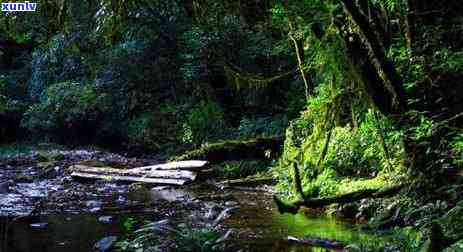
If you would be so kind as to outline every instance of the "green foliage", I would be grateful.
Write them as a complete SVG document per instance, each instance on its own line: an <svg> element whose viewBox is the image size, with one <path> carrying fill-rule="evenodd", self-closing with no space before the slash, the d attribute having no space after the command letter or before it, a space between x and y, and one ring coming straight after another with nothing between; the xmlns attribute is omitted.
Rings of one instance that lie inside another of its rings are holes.
<svg viewBox="0 0 463 252"><path fill-rule="evenodd" d="M284 115L277 115L272 117L262 117L251 119L247 117L243 117L240 122L238 129L238 133L240 138L246 139L253 138L259 136L268 137L282 135L288 123L288 118Z"/></svg>
<svg viewBox="0 0 463 252"><path fill-rule="evenodd" d="M128 147L133 149L148 150L159 150L163 148L166 151L171 151L171 148L180 143L175 137L179 129L179 126L176 121L181 117L181 112L174 105L166 104L158 109L141 113L129 121L127 126L123 125L123 134L128 136Z"/></svg>
<svg viewBox="0 0 463 252"><path fill-rule="evenodd" d="M220 235L216 232L210 229L196 229L186 229L177 233L176 237L177 251L188 252L204 252L217 251L215 248L216 242Z"/></svg>
<svg viewBox="0 0 463 252"><path fill-rule="evenodd" d="M457 73L462 71L463 69L463 51L457 51L455 52L445 48L443 49L435 52L434 56L436 63L434 63L435 67L435 70L442 72L453 73Z"/></svg>
<svg viewBox="0 0 463 252"><path fill-rule="evenodd" d="M97 108L96 106L98 101L96 93L90 85L70 82L64 82L52 85L47 89L41 99L40 103L31 106L25 114L22 124L31 130L45 131L54 130L63 130L82 127L89 123L95 122L97 118Z"/></svg>
<svg viewBox="0 0 463 252"><path fill-rule="evenodd" d="M7 96L0 95L0 116L5 115L11 113L21 113L24 109L25 105L24 102L23 102L6 97Z"/></svg>
<svg viewBox="0 0 463 252"><path fill-rule="evenodd" d="M385 244L381 244L380 246L376 245L371 245L370 249L376 249L383 252L401 251L408 252L419 251L421 247L425 241L425 238L422 232L418 232L412 227L407 227L403 228L397 228L392 231L392 236L389 242Z"/></svg>
<svg viewBox="0 0 463 252"><path fill-rule="evenodd" d="M452 147L453 157L455 164L460 166L460 168L463 164L463 133L459 133L454 139L451 146Z"/></svg>
<svg viewBox="0 0 463 252"><path fill-rule="evenodd" d="M124 229L128 232L133 231L134 227L137 222L134 218L129 217L124 220L123 225Z"/></svg>
<svg viewBox="0 0 463 252"><path fill-rule="evenodd" d="M463 241L461 240L457 242L444 250L444 252L455 252L462 251L463 249Z"/></svg>
<svg viewBox="0 0 463 252"><path fill-rule="evenodd" d="M411 129L413 139L417 141L422 141L428 139L436 133L438 125L434 121L423 115L419 114L417 114L419 119L419 124Z"/></svg>
<svg viewBox="0 0 463 252"><path fill-rule="evenodd" d="M339 185L335 178L335 174L330 170L325 170L315 179L305 183L303 186L304 193L309 197L322 197L326 196L335 195L338 191Z"/></svg>
<svg viewBox="0 0 463 252"><path fill-rule="evenodd" d="M191 251L199 251L203 252L218 251L217 246L218 245L217 241L220 237L220 234L216 231L210 228L192 228L194 227L185 228L181 230L170 227L165 221L153 222L146 222L140 229L134 230L132 220L130 220L130 230L126 230L132 233L130 237L117 243L117 247L124 251L149 251L162 243L167 236L172 237L175 245L175 251L182 251L186 252Z"/></svg>
<svg viewBox="0 0 463 252"><path fill-rule="evenodd" d="M234 179L241 178L256 174L256 173L260 173L268 171L269 167L268 161L266 162L255 160L242 160L240 161L230 161L217 164L213 166L214 172L218 177L226 179Z"/></svg>
<svg viewBox="0 0 463 252"><path fill-rule="evenodd" d="M211 102L201 101L200 103L191 109L186 117L185 121L182 127L181 139L186 143L193 143L198 146L205 142L224 136L226 128L224 116L222 110L217 103Z"/></svg>

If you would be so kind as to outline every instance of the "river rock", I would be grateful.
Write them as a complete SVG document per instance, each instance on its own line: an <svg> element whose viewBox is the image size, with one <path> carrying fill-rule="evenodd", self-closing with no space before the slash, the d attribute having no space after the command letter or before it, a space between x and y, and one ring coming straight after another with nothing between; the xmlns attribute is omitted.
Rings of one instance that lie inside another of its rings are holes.
<svg viewBox="0 0 463 252"><path fill-rule="evenodd" d="M34 224L30 224L30 226L32 229L36 229L41 230L46 229L48 227L48 223L32 223Z"/></svg>
<svg viewBox="0 0 463 252"><path fill-rule="evenodd" d="M109 236L100 240L94 244L94 250L100 252L104 252L109 251L117 240L117 236Z"/></svg>
<svg viewBox="0 0 463 252"><path fill-rule="evenodd" d="M237 206L238 204L238 203L234 201L229 201L225 202L225 204L226 207Z"/></svg>
<svg viewBox="0 0 463 252"><path fill-rule="evenodd" d="M91 213L96 213L100 211L101 209L101 207L92 207L94 208L90 208L89 211Z"/></svg>
<svg viewBox="0 0 463 252"><path fill-rule="evenodd" d="M204 217L209 220L214 220L218 215L220 213L213 208L209 208Z"/></svg>
<svg viewBox="0 0 463 252"><path fill-rule="evenodd" d="M0 182L0 194L5 194L9 193L10 189L9 190L10 185L11 184L7 181L3 182Z"/></svg>
<svg viewBox="0 0 463 252"><path fill-rule="evenodd" d="M348 203L350 204L345 204L340 206L336 211L335 215L340 218L350 219L354 219L355 218L357 213L358 213L358 207L356 204Z"/></svg>
<svg viewBox="0 0 463 252"><path fill-rule="evenodd" d="M54 167L50 167L43 169L43 170L39 176L39 178L44 179L53 179L57 177L58 173L56 168Z"/></svg>
<svg viewBox="0 0 463 252"><path fill-rule="evenodd" d="M101 201L89 200L91 201L88 201L85 203L88 208L94 208L101 207L102 203Z"/></svg>
<svg viewBox="0 0 463 252"><path fill-rule="evenodd" d="M14 178L14 180L15 182L20 183L31 183L35 180L34 179L32 176L24 175L19 175Z"/></svg>
<svg viewBox="0 0 463 252"><path fill-rule="evenodd" d="M109 224L113 222L113 217L111 216L102 216L98 218L98 221L105 224Z"/></svg>
<svg viewBox="0 0 463 252"><path fill-rule="evenodd" d="M127 199L124 197L120 195L117 199L116 202L117 204L122 205L126 204L127 203Z"/></svg>

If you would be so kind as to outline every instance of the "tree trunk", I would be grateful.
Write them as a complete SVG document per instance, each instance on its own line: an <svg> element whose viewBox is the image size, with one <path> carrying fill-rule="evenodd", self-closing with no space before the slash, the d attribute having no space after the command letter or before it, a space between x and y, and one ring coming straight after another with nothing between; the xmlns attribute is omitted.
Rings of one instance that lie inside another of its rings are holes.
<svg viewBox="0 0 463 252"><path fill-rule="evenodd" d="M415 23L416 7L415 0L407 0L406 3L405 24L405 35L407 46L408 49L412 49L413 45L415 29Z"/></svg>
<svg viewBox="0 0 463 252"><path fill-rule="evenodd" d="M390 62L385 54L385 50L378 38L367 17L361 13L358 7L350 0L342 0L345 11L354 23L359 29L359 34L365 47L368 49L368 57L372 64L374 66L386 89L389 93L391 98L391 103L390 112L395 115L401 116L405 110L406 106L406 97L405 92L402 86L402 82L392 63Z"/></svg>
<svg viewBox="0 0 463 252"><path fill-rule="evenodd" d="M304 83L305 89L306 100L308 101L309 97L313 95L314 89L314 84L311 78L305 68L305 64L304 43L304 37L302 33L298 33L296 27L295 22L292 17L288 10L288 1L285 1L284 5L287 13L288 13L288 21L289 31L288 35L293 44L295 51L299 70Z"/></svg>

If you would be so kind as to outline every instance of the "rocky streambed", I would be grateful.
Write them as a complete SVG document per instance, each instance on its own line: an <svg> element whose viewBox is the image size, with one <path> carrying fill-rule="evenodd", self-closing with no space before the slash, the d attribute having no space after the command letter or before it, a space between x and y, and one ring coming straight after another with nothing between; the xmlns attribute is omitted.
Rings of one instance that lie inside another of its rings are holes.
<svg viewBox="0 0 463 252"><path fill-rule="evenodd" d="M288 236L303 237L321 237L320 243L329 243L330 239L348 242L363 240L375 240L375 236L362 232L354 225L319 216L293 215L280 215L273 205L272 196L268 188L242 190L216 187L213 181L204 181L181 187L117 183L109 181L77 181L70 177L69 166L78 163L125 168L130 168L159 163L164 160L155 157L141 158L128 158L122 155L92 150L83 150L61 151L55 150L46 152L33 152L28 154L5 158L0 161L0 251L17 252L74 251L111 250L116 240L121 240L145 221L166 223L173 229L203 228L212 226L224 235L227 245L222 249L250 251L297 251L301 249L307 250L307 245L288 240ZM168 235L158 234L161 236L153 251L172 251L176 249L175 241ZM331 251L324 248L312 251Z"/></svg>

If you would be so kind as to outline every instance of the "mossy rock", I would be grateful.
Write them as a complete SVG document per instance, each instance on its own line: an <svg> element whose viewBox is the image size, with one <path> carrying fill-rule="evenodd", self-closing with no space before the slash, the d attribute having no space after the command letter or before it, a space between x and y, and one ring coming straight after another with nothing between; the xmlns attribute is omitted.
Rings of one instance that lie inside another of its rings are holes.
<svg viewBox="0 0 463 252"><path fill-rule="evenodd" d="M62 154L61 153L53 154L41 152L40 151L37 155L37 158L36 158L38 162L42 162L57 161L61 161L65 160L65 156Z"/></svg>
<svg viewBox="0 0 463 252"><path fill-rule="evenodd" d="M61 161L65 160L65 155L60 153L52 155L50 157L51 160L56 161Z"/></svg>
<svg viewBox="0 0 463 252"><path fill-rule="evenodd" d="M36 159L37 161L43 163L41 162L46 162L50 161L48 156L46 154L42 153L38 153Z"/></svg>
<svg viewBox="0 0 463 252"><path fill-rule="evenodd" d="M233 140L207 144L198 149L187 152L180 156L172 158L173 161L192 160L206 160L212 163L218 163L223 161L251 159L271 159L279 156L282 149L284 138L282 137L275 137L271 138L259 138L243 141Z"/></svg>
<svg viewBox="0 0 463 252"><path fill-rule="evenodd" d="M41 162L37 164L38 167L44 169L51 167L53 167L57 165L57 162L55 161L49 161L45 162Z"/></svg>

